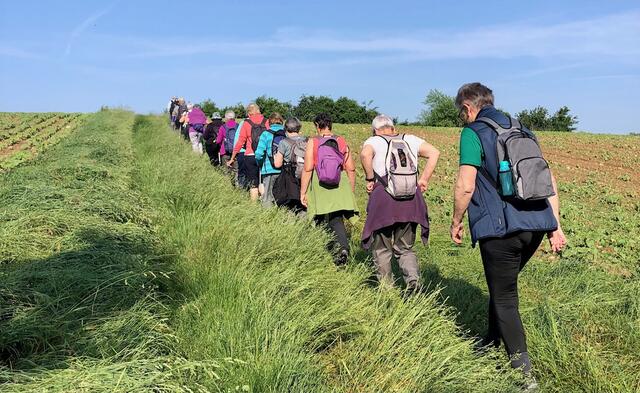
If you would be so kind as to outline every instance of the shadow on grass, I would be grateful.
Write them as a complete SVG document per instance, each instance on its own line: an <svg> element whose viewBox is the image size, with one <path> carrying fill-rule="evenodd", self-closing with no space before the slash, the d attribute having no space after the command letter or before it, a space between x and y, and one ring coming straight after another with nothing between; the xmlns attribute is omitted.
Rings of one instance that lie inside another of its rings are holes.
<svg viewBox="0 0 640 393"><path fill-rule="evenodd" d="M489 300L487 295L478 287L462 279L442 277L438 266L434 264L427 264L422 266L422 279L427 291L434 290L439 287L443 303L454 309L457 324L464 330L469 332L471 336L483 336L486 332L486 327L488 307Z"/></svg>
<svg viewBox="0 0 640 393"><path fill-rule="evenodd" d="M65 251L40 260L17 261L3 266L0 284L0 365L23 371L35 368L59 368L68 366L70 358L86 357L103 358L118 356L140 343L135 342L138 331L148 329L157 317L159 291L169 283L161 272L167 266L168 258L161 255L148 240L147 232L123 227L116 228L83 230L73 237L73 251Z"/></svg>

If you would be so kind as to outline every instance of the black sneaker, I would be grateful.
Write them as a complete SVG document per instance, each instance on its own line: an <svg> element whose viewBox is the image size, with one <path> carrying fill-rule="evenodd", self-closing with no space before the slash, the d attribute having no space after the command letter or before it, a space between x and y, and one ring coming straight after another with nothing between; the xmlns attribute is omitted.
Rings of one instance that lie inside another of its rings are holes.
<svg viewBox="0 0 640 393"><path fill-rule="evenodd" d="M342 249L339 253L335 260L335 263L337 267L342 268L346 267L348 260L349 253L346 249Z"/></svg>
<svg viewBox="0 0 640 393"><path fill-rule="evenodd" d="M412 295L419 294L422 290L422 285L417 281L415 280L408 283L407 284L405 289L405 293L408 295Z"/></svg>

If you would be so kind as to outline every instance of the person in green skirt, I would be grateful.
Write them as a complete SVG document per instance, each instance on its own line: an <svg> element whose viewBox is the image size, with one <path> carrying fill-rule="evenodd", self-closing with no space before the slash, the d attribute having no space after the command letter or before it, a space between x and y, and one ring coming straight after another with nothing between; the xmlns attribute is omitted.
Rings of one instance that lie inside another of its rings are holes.
<svg viewBox="0 0 640 393"><path fill-rule="evenodd" d="M350 219L358 214L355 192L355 182L356 178L355 165L349 148L344 138L332 133L332 118L327 114L323 113L316 116L314 123L318 136L309 139L307 146L304 163L304 169L301 176L301 187L300 196L301 202L307 209L308 217L313 218L316 224L325 226L334 236L334 240L328 245L334 253L336 266L344 266L347 262L350 250L349 242L344 223L344 219ZM321 181L331 170L340 171L334 175L336 180L329 182ZM343 160L335 168L331 166L338 157Z"/></svg>

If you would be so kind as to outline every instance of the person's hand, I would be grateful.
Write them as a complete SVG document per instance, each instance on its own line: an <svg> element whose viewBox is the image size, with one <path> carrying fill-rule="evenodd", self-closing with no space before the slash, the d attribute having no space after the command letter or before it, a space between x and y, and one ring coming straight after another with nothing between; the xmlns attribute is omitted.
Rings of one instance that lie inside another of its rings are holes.
<svg viewBox="0 0 640 393"><path fill-rule="evenodd" d="M231 159L227 161L227 164L226 162L227 167L232 168L233 164L234 164L234 160Z"/></svg>
<svg viewBox="0 0 640 393"><path fill-rule="evenodd" d="M453 242L458 245L462 244L462 240L464 235L464 226L462 222L461 222L457 224L453 222L452 221L450 228L450 235Z"/></svg>
<svg viewBox="0 0 640 393"><path fill-rule="evenodd" d="M562 229L559 226L558 229L554 231L546 233L553 253L559 252L566 246L567 242L565 235Z"/></svg>
<svg viewBox="0 0 640 393"><path fill-rule="evenodd" d="M306 192L305 194L301 194L300 199L301 203L304 207L308 207L308 202Z"/></svg>
<svg viewBox="0 0 640 393"><path fill-rule="evenodd" d="M421 192L424 193L427 191L428 187L428 180L420 178L418 181L418 185L419 187Z"/></svg>
<svg viewBox="0 0 640 393"><path fill-rule="evenodd" d="M370 194L373 190L375 185L375 181L367 181L366 184L366 192Z"/></svg>

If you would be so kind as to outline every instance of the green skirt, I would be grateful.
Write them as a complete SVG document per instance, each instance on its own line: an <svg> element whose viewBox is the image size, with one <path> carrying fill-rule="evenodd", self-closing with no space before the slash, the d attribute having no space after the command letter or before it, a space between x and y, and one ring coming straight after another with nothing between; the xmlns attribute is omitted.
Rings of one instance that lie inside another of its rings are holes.
<svg viewBox="0 0 640 393"><path fill-rule="evenodd" d="M355 196L351 189L348 177L343 170L339 185L335 188L327 188L319 184L318 178L314 170L307 194L308 205L307 216L312 219L315 216L322 215L339 211L344 211L346 215L350 216L358 214L358 210Z"/></svg>

